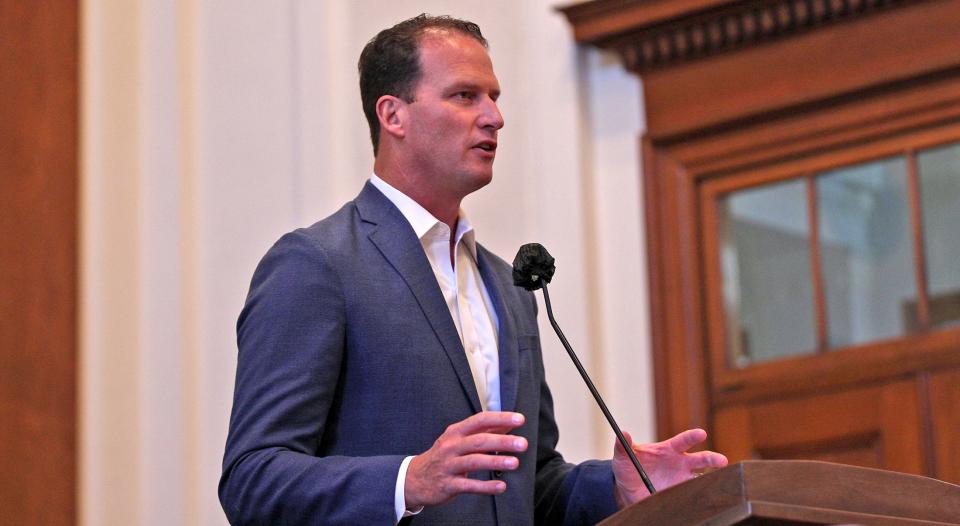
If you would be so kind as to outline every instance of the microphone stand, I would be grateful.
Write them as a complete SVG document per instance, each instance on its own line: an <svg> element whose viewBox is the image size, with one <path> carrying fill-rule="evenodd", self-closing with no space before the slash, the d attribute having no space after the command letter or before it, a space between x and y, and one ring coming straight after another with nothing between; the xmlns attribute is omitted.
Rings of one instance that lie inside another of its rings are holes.
<svg viewBox="0 0 960 526"><path fill-rule="evenodd" d="M554 317L547 287L546 280L541 280L542 288L549 320L564 347L600 408L616 435L619 442L629 457L647 489L651 495L656 493L655 489L625 437L582 364L566 339Z"/></svg>

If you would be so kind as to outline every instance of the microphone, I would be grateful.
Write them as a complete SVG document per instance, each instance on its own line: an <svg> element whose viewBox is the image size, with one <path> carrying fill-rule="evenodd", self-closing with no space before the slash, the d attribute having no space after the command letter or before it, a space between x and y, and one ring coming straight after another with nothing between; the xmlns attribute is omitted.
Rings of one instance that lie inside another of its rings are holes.
<svg viewBox="0 0 960 526"><path fill-rule="evenodd" d="M513 262L513 273L514 285L530 291L542 289L549 320L557 335L617 437L618 440L628 455L644 484L651 495L655 494L656 490L606 405L588 374L562 332L554 317L547 286L552 279L555 270L554 259L543 246L537 243L530 243L521 246Z"/></svg>

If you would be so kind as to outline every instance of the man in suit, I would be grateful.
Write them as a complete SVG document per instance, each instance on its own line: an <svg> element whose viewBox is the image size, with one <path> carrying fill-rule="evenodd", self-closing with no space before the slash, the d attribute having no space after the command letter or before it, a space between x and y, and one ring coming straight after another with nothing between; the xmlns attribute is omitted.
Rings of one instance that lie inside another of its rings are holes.
<svg viewBox="0 0 960 526"><path fill-rule="evenodd" d="M491 182L498 130L505 124L496 103L501 91L478 26L461 20L421 15L379 33L360 56L361 96L375 151L374 175L355 200L325 220L283 236L257 267L238 325L239 356L234 403L220 487L221 502L230 521L239 524L518 524L591 524L647 494L624 451L615 449L613 460L569 465L555 449L558 437L550 394L545 381L533 295L512 285L509 265L476 243L471 225L460 207L461 199ZM665 487L690 478L694 470L726 464L722 454L685 452L706 437L702 430L691 430L659 444L633 446L658 486Z"/></svg>

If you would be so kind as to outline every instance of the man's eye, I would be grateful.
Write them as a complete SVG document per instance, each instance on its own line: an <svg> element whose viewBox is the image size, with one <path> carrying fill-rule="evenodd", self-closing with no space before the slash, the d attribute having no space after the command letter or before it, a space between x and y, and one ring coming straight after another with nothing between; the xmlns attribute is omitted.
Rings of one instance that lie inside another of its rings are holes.
<svg viewBox="0 0 960 526"><path fill-rule="evenodd" d="M465 91L461 91L463 92L458 92L455 94L455 98L462 100L471 100L475 99L473 93Z"/></svg>

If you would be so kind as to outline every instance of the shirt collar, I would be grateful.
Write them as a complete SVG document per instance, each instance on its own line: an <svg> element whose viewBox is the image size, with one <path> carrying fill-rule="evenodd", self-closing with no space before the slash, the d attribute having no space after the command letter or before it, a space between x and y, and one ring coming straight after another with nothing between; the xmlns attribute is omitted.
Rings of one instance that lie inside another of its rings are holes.
<svg viewBox="0 0 960 526"><path fill-rule="evenodd" d="M414 200L373 173L370 179L371 184L393 203L410 224L418 238L422 241L427 234L439 225L447 236L449 231L445 223L439 220ZM457 245L463 240L471 255L476 261L476 246L474 229L464 211L460 208L458 215L457 230L455 240Z"/></svg>

